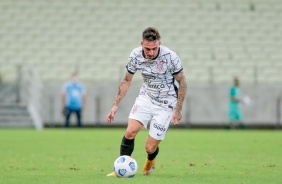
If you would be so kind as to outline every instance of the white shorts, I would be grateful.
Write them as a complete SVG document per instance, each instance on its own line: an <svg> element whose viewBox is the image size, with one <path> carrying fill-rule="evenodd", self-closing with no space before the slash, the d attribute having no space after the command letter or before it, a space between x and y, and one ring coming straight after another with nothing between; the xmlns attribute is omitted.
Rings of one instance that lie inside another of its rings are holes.
<svg viewBox="0 0 282 184"><path fill-rule="evenodd" d="M150 98L142 95L137 97L135 102L130 113L129 118L137 120L143 124L144 128L147 128L150 121L150 126L149 135L155 139L158 140L163 140L169 127L172 117L173 109L168 107L156 105L157 104L153 104Z"/></svg>

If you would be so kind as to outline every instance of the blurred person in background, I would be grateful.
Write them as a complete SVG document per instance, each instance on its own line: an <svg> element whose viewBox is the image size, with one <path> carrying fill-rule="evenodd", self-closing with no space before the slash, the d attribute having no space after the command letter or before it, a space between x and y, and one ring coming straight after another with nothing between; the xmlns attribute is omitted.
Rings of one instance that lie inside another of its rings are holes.
<svg viewBox="0 0 282 184"><path fill-rule="evenodd" d="M121 142L120 149L120 155L126 155L131 156L134 149L134 140L139 131L144 128L146 129L150 121L150 127L147 139L145 145L147 156L143 169L143 175L150 175L155 167L156 158L159 152L159 144L164 139L170 124L172 121L176 126L182 118L181 114L183 102L185 98L187 85L180 59L176 54L168 48L162 45L160 39L161 37L157 29L152 27L148 27L143 32L142 37L141 46L134 49L129 56L129 61L126 66L126 72L119 85L117 94L113 103L113 105L107 117L107 122L111 124L118 109L119 103L126 94L131 84L134 74L139 70L143 77L143 84L140 90L139 96L136 99L128 118L127 128ZM115 171L106 176L116 176Z"/></svg>
<svg viewBox="0 0 282 184"><path fill-rule="evenodd" d="M234 77L233 81L233 85L230 87L229 92L229 111L228 115L229 119L229 125L231 129L235 128L239 126L242 127L243 125L243 117L241 109L241 105L243 102L241 98L240 89L240 82L238 78L236 77Z"/></svg>
<svg viewBox="0 0 282 184"><path fill-rule="evenodd" d="M79 81L77 72L73 72L71 76L70 80L63 84L62 89L62 112L65 118L65 123L64 127L69 127L71 114L76 114L77 120L77 127L82 127L82 123L81 121L82 117L82 113L84 110L86 103L86 89L84 85Z"/></svg>

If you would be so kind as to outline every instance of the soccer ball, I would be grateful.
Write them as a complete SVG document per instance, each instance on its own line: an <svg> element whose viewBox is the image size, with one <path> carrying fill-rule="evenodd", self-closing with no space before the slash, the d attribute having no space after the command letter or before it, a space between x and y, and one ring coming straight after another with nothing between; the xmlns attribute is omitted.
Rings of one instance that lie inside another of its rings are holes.
<svg viewBox="0 0 282 184"><path fill-rule="evenodd" d="M125 178L129 178L134 177L137 171L138 167L137 163L135 159L129 156L124 155L117 158L114 163L114 171L117 175L119 177Z"/></svg>

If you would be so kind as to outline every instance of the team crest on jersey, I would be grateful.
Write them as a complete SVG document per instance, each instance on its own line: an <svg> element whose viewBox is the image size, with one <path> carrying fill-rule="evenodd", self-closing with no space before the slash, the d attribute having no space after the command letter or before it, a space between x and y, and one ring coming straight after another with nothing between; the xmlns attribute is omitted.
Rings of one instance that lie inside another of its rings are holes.
<svg viewBox="0 0 282 184"><path fill-rule="evenodd" d="M157 61L156 63L156 67L158 72L163 72L164 70L164 66L165 62L163 61Z"/></svg>
<svg viewBox="0 0 282 184"><path fill-rule="evenodd" d="M137 104L135 104L132 109L131 113L134 114L135 114L140 106Z"/></svg>

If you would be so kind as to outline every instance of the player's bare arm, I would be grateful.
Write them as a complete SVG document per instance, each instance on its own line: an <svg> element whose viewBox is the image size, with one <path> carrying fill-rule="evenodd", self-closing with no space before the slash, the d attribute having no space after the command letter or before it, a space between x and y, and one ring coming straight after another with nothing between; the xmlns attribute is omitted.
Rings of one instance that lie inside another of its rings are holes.
<svg viewBox="0 0 282 184"><path fill-rule="evenodd" d="M110 123L114 120L114 116L117 111L118 107L119 104L122 99L126 94L131 84L133 76L133 74L132 74L127 71L126 72L119 85L118 88L117 94L113 103L113 105L108 115L107 116L107 122Z"/></svg>
<svg viewBox="0 0 282 184"><path fill-rule="evenodd" d="M178 98L176 106L173 113L172 120L175 125L177 125L179 121L180 121L182 117L181 113L184 100L186 95L187 87L187 82L183 71L182 71L175 75L174 76L174 77L179 84L178 94Z"/></svg>

